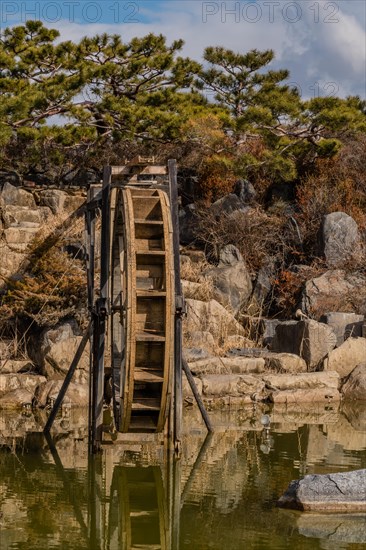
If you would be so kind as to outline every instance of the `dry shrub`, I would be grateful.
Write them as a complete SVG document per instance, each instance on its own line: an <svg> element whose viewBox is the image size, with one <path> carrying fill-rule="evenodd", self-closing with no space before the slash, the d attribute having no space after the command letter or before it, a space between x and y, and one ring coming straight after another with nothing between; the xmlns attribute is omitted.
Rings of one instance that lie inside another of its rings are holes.
<svg viewBox="0 0 366 550"><path fill-rule="evenodd" d="M310 258L318 256L318 233L323 216L332 212L341 211L351 216L357 223L361 232L365 233L366 229L366 174L365 170L366 160L366 136L360 136L345 145L338 156L334 159L323 159L318 161L315 171L301 182L297 190L297 200L299 211L297 218L303 238L305 251Z"/></svg>
<svg viewBox="0 0 366 550"><path fill-rule="evenodd" d="M205 157L198 171L198 183L197 194L204 200L210 202L215 201L227 194L232 192L234 184L237 179L233 170L231 158L218 155L217 154L207 157Z"/></svg>
<svg viewBox="0 0 366 550"><path fill-rule="evenodd" d="M193 262L191 260L187 261L181 262L181 266L180 271L181 275L181 279L197 283L201 282L203 278L203 273L210 265L207 261L203 260L197 261L198 262Z"/></svg>
<svg viewBox="0 0 366 550"><path fill-rule="evenodd" d="M224 213L219 217L208 211L201 213L199 232L200 239L205 243L206 249L213 260L218 259L220 250L224 245L233 244L238 248L251 271L255 273L271 258L280 265L285 265L288 254L296 254L296 249L294 243L294 231L286 217L268 214L259 208L253 208L248 211L236 211L230 214Z"/></svg>
<svg viewBox="0 0 366 550"><path fill-rule="evenodd" d="M60 319L73 314L86 304L86 277L83 262L78 257L71 257L62 249L72 235L73 239L81 237L83 221L77 218L58 215L53 217L44 224L29 247L27 261L28 269L21 279L9 279L6 283L7 290L1 298L0 307L0 313L2 324L11 322L12 319L30 319L39 326L54 326Z"/></svg>
<svg viewBox="0 0 366 550"><path fill-rule="evenodd" d="M309 280L320 275L326 271L326 267L321 262L317 263L314 263L313 266L304 266L300 269L293 271L289 269L285 269L281 270L276 278L273 282L273 303L272 305L281 316L285 318L291 318L298 306L305 283Z"/></svg>

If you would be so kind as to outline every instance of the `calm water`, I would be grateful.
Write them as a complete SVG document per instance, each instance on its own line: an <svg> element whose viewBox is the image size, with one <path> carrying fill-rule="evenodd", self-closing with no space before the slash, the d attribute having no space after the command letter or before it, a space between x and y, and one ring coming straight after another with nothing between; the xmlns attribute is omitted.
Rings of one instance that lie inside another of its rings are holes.
<svg viewBox="0 0 366 550"><path fill-rule="evenodd" d="M323 473L366 468L366 407L345 404L341 410L315 405L301 410L248 408L240 411L209 413L217 431L207 439L198 412L193 408L185 413L185 429L182 456L179 461L164 461L165 451L161 443L151 438L143 443L132 437L123 444L110 446L96 459L88 459L86 436L86 411L66 411L56 422L54 433L55 450L51 451L40 432L46 417L22 416L0 413L0 548L29 550L56 549L150 549L200 549L225 550L248 549L366 549L366 515L312 514L279 510L274 504L290 481L309 473ZM269 414L271 422L269 430L264 430L261 421L263 414Z"/></svg>

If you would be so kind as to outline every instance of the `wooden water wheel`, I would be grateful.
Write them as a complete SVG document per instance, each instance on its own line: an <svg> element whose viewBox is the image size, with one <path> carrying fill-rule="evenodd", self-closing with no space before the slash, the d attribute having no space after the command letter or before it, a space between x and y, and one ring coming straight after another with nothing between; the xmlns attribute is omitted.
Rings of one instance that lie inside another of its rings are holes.
<svg viewBox="0 0 366 550"><path fill-rule="evenodd" d="M111 310L111 358L114 414L117 430L121 432L157 432L163 430L169 409L172 383L175 303L172 227L169 199L161 182L163 167L137 165L112 168L111 219L111 259L110 282Z"/></svg>

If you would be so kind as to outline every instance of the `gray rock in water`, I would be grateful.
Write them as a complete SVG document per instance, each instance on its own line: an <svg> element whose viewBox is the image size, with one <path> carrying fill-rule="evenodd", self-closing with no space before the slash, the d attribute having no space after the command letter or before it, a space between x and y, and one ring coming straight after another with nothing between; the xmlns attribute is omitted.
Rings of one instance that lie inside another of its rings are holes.
<svg viewBox="0 0 366 550"><path fill-rule="evenodd" d="M296 524L300 534L304 536L319 539L324 539L333 543L349 543L366 544L366 518L364 514L301 514L297 519ZM344 548L344 546L331 546L331 548Z"/></svg>
<svg viewBox="0 0 366 550"><path fill-rule="evenodd" d="M325 216L323 220L321 232L321 251L325 258L329 267L341 267L344 263L352 258L360 245L360 235L358 229L357 224L353 218L343 212L334 212Z"/></svg>
<svg viewBox="0 0 366 550"><path fill-rule="evenodd" d="M306 511L366 512L366 469L348 472L320 475L306 475L303 479L292 481L285 492L277 502L278 507L296 509Z"/></svg>

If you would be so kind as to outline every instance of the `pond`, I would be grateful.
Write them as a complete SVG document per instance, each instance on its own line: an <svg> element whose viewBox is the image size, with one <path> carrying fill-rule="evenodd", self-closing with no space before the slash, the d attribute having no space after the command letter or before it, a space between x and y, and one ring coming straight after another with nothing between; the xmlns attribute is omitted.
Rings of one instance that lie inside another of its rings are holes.
<svg viewBox="0 0 366 550"><path fill-rule="evenodd" d="M161 438L146 435L143 442L134 434L105 447L99 457L87 457L87 411L65 409L55 424L53 432L54 446L49 447L41 432L46 416L27 412L18 416L3 410L0 416L0 550L87 549L150 549L236 550L241 549L353 549L366 548L366 514L313 514L276 509L275 503L290 481L310 473L326 473L366 468L366 406L345 403L341 408L313 404L307 407L266 409L259 406L233 411L211 411L210 415L215 428L214 434L207 437L196 407L185 410L181 459L169 458Z"/></svg>

